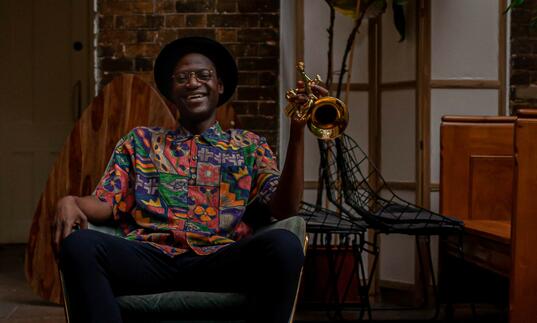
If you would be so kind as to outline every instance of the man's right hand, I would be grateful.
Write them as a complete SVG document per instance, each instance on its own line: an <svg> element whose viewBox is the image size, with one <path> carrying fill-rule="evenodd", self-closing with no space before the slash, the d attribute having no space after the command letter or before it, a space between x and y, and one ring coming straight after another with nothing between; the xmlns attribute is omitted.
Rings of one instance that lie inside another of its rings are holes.
<svg viewBox="0 0 537 323"><path fill-rule="evenodd" d="M51 229L53 240L53 248L56 256L58 255L60 248L61 241L74 231L74 229L78 227L82 229L87 229L88 225L88 221L87 217L80 208L77 203L77 197L73 196L66 196L58 201Z"/></svg>

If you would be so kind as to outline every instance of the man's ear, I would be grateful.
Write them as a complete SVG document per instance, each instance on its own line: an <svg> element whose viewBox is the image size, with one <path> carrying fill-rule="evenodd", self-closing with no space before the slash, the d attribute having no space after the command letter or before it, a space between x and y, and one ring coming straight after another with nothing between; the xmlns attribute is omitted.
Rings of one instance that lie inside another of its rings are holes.
<svg viewBox="0 0 537 323"><path fill-rule="evenodd" d="M219 94L223 94L224 90L224 85L221 79L218 79L218 92Z"/></svg>

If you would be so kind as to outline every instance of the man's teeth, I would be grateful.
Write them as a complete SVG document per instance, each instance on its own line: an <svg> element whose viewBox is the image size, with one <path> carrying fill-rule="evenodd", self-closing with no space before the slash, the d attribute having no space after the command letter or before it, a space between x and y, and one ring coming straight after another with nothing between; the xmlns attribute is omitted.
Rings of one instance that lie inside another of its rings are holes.
<svg viewBox="0 0 537 323"><path fill-rule="evenodd" d="M195 99L203 97L203 94L196 94L194 95L190 95L186 98L189 99Z"/></svg>

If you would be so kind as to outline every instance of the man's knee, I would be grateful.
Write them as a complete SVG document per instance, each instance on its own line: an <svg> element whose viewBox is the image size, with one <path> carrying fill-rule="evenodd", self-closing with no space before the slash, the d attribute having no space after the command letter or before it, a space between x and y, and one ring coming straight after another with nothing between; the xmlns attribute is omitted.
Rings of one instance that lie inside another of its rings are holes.
<svg viewBox="0 0 537 323"><path fill-rule="evenodd" d="M67 263L82 257L87 257L94 253L98 245L100 240L99 233L93 230L79 230L72 233L61 241L60 248L59 256L60 266Z"/></svg>
<svg viewBox="0 0 537 323"><path fill-rule="evenodd" d="M263 256L267 256L269 261L274 261L279 263L294 264L297 266L301 266L304 259L304 252L302 243L296 235L290 231L283 229L275 229L263 233L262 241L263 239L268 252Z"/></svg>

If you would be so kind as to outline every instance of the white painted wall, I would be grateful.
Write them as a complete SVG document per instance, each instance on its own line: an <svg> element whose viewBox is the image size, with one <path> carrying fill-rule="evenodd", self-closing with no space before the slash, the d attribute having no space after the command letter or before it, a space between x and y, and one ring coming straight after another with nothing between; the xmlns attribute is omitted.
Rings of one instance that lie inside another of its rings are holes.
<svg viewBox="0 0 537 323"><path fill-rule="evenodd" d="M496 80L498 76L498 56L499 52L498 39L499 31L498 27L499 1L493 0L451 0L447 1L431 1L432 10L431 29L431 39L432 43L431 60L432 64L431 69L432 79L479 79Z"/></svg>
<svg viewBox="0 0 537 323"><path fill-rule="evenodd" d="M459 79L494 80L498 79L498 29L499 9L497 0L451 0L447 1L431 1L432 10L431 27L431 63L432 79ZM383 91L381 99L382 130L381 135L382 162L380 166L383 176L389 181L415 181L416 96L414 90ZM497 115L498 111L498 90L455 90L433 89L431 95L431 181L437 184L439 175L439 128L441 116L447 114ZM382 18L382 64L381 79L383 83L416 80L416 27L412 6L407 13L407 36L404 42L398 43L399 37L394 27L390 7ZM304 12L304 42L306 71L312 75L319 74L326 79L328 39L326 30L329 24L329 9L323 0L306 0ZM414 283L414 241L412 237L396 235L382 237L382 251L380 267L380 279L408 283ZM294 86L295 78L295 1L281 1L281 40L280 103L285 104L284 94L286 90ZM368 92L352 92L349 99L350 123L347 132L360 144L364 151L368 151ZM368 77L367 19L363 21L353 59L353 83L367 83ZM337 72L348 34L353 26L352 19L336 13L334 68ZM316 140L309 133L306 142L306 164L305 181L316 181L319 159ZM280 155L284 156L288 138L288 118L281 115ZM410 201L415 199L415 191L397 191L400 196ZM316 190L306 190L304 196L305 201L315 202ZM438 211L438 193L431 193L431 209ZM436 263L437 253L434 249L433 257ZM433 249L437 244L436 239L433 239Z"/></svg>

